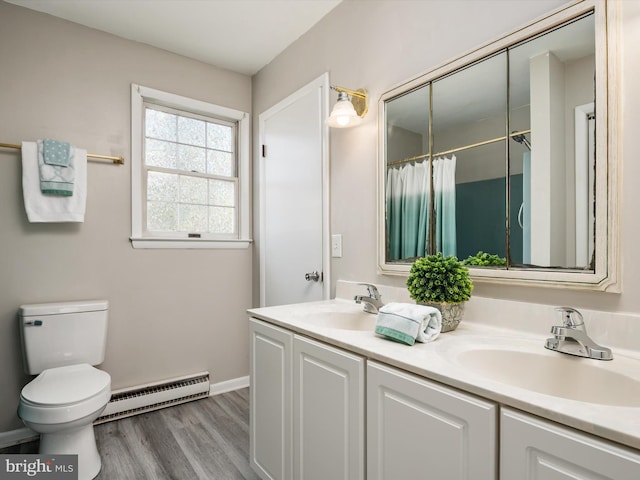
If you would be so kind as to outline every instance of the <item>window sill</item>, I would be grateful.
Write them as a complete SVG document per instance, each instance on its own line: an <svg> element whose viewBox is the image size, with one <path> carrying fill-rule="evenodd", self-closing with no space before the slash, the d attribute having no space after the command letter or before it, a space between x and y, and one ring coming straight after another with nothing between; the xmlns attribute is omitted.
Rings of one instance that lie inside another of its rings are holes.
<svg viewBox="0 0 640 480"><path fill-rule="evenodd" d="M138 249L247 249L252 242L250 239L238 240L213 240L186 238L155 238L131 237L130 240L133 248Z"/></svg>

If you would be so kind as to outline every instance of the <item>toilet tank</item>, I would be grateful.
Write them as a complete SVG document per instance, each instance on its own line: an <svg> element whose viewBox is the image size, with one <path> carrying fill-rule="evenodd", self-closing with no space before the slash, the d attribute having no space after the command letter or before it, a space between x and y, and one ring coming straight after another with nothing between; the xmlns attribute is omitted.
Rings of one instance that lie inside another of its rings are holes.
<svg viewBox="0 0 640 480"><path fill-rule="evenodd" d="M25 372L32 375L36 375L49 368L84 363L97 366L102 363L105 355L108 314L108 301L104 300L84 301L23 305L19 308L19 317Z"/></svg>

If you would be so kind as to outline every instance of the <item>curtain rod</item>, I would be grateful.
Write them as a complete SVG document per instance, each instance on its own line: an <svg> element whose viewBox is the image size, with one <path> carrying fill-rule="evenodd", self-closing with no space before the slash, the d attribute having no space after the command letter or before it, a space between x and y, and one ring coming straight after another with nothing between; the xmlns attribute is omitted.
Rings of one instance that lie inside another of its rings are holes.
<svg viewBox="0 0 640 480"><path fill-rule="evenodd" d="M503 136L468 145L440 152L433 154L433 158L461 151L480 146L482 146L500 141L506 140L508 136L510 138L515 136L530 133L531 129L524 130L513 132L507 136ZM401 164L419 160L429 158L430 154L429 153L408 158L387 163L387 168L390 167Z"/></svg>
<svg viewBox="0 0 640 480"><path fill-rule="evenodd" d="M87 157L89 158L101 160L109 160L118 165L124 165L124 158L120 156L114 156L95 154L89 154L88 152ZM4 143L0 143L0 147L5 148L11 148L21 150L21 145Z"/></svg>

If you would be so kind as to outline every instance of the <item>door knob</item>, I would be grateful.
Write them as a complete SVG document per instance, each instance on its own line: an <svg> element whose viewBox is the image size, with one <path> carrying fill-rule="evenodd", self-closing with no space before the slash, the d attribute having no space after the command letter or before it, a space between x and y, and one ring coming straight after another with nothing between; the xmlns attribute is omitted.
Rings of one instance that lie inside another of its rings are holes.
<svg viewBox="0 0 640 480"><path fill-rule="evenodd" d="M321 280L321 274L316 271L308 273L305 274L305 280L309 281L313 281L317 282Z"/></svg>

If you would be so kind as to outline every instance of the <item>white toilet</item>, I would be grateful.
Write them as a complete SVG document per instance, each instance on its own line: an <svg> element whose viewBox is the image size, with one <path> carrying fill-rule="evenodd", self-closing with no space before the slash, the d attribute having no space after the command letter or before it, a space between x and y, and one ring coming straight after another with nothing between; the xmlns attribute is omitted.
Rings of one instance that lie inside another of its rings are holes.
<svg viewBox="0 0 640 480"><path fill-rule="evenodd" d="M111 396L110 374L92 367L103 362L105 353L108 315L108 301L83 301L58 303L26 305L20 307L19 315L25 370L30 375L39 375L22 389L19 405L18 415L28 427L40 434L40 454L78 454L78 480L92 480L101 470L101 460L97 449L93 427L93 422L105 408Z"/></svg>

